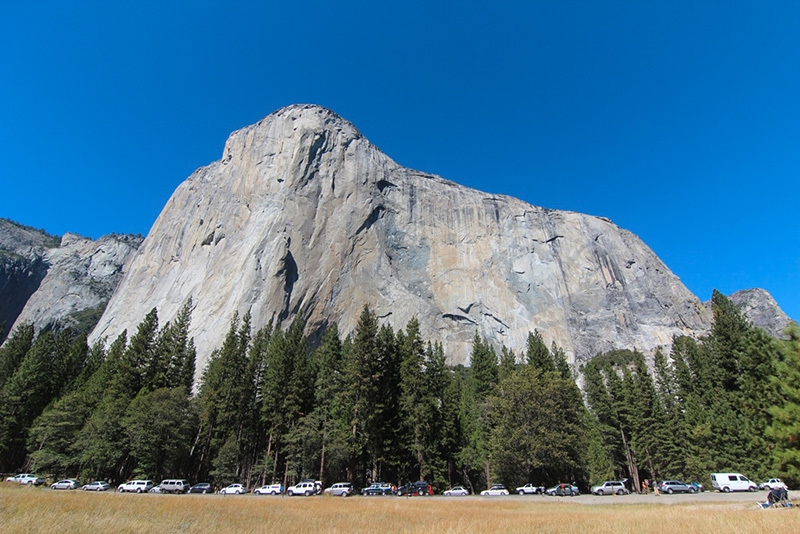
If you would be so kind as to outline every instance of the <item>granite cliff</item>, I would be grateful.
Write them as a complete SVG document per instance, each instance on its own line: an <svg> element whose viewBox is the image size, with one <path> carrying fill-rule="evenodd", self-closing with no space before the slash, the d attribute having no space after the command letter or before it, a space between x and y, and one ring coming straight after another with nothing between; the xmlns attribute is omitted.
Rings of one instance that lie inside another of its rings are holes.
<svg viewBox="0 0 800 534"><path fill-rule="evenodd" d="M0 218L0 322L5 324L7 333L21 323L32 323L37 331L50 327L71 327L88 332L94 326L122 276L123 266L141 242L141 237L110 235L93 240L68 233L61 238Z"/></svg>
<svg viewBox="0 0 800 534"><path fill-rule="evenodd" d="M758 288L735 291L729 298L737 308L741 310L754 326L761 328L773 337L788 338L784 332L792 320L783 311L771 295L765 290Z"/></svg>
<svg viewBox="0 0 800 534"><path fill-rule="evenodd" d="M278 110L256 124L234 132L226 142L222 159L197 170L176 189L131 262L89 341L113 338L126 328L131 333L149 310L156 306L162 322L171 319L190 296L196 304L192 328L202 369L211 350L221 344L233 313L251 312L254 329L273 321L285 328L298 314L306 319L309 335L317 335L328 323L337 323L344 334L351 332L365 303L383 320L400 329L414 316L419 318L425 338L442 341L451 363L468 363L472 339L476 331L496 344L523 351L527 334L537 328L548 343L556 341L575 362L613 348L634 348L649 352L680 334L698 336L708 331L710 316L706 308L638 237L603 218L537 207L514 198L475 191L442 178L400 166L375 147L350 122L319 106L296 105Z"/></svg>

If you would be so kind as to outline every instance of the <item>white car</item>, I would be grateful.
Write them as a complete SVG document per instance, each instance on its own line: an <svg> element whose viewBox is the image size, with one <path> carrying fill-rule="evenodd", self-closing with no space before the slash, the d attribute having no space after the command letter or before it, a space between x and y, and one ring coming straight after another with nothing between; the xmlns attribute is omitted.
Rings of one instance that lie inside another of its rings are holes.
<svg viewBox="0 0 800 534"><path fill-rule="evenodd" d="M51 484L50 488L55 490L59 489L66 490L73 490L78 489L81 485L79 481L74 479L63 479Z"/></svg>
<svg viewBox="0 0 800 534"><path fill-rule="evenodd" d="M457 486L445 491L444 491L443 495L448 496L466 496L470 494L469 490L461 486Z"/></svg>
<svg viewBox="0 0 800 534"><path fill-rule="evenodd" d="M254 490L253 493L259 495L277 495L283 493L284 488L282 484L273 484L269 485L265 485L261 487Z"/></svg>
<svg viewBox="0 0 800 534"><path fill-rule="evenodd" d="M499 484L495 484L488 489L481 492L481 496L508 496L509 492L503 485Z"/></svg>
<svg viewBox="0 0 800 534"><path fill-rule="evenodd" d="M152 480L134 480L121 484L117 489L118 492L127 492L144 493L148 492L152 489L154 485Z"/></svg>
<svg viewBox="0 0 800 534"><path fill-rule="evenodd" d="M225 495L230 494L235 495L242 494L246 493L246 490L242 484L232 484L220 490L219 493Z"/></svg>
<svg viewBox="0 0 800 534"><path fill-rule="evenodd" d="M310 496L316 494L318 491L318 486L316 482L310 481L304 481L292 486L287 489L287 494L290 496L299 495Z"/></svg>
<svg viewBox="0 0 800 534"><path fill-rule="evenodd" d="M781 479L777 478L772 478L765 482L759 485L759 489L765 490L769 490L777 488L780 489L789 489L786 485Z"/></svg>

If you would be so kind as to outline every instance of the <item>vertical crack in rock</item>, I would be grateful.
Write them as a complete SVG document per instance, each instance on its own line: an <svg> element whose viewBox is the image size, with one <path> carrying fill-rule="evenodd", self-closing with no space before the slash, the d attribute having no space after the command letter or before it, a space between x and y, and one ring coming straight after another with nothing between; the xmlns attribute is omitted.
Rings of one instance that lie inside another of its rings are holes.
<svg viewBox="0 0 800 534"><path fill-rule="evenodd" d="M282 309L279 314L279 321L283 321L290 316L290 304L293 288L299 277L297 264L290 250L287 249L286 255L283 259L281 268L278 272L278 276L284 277L284 301Z"/></svg>
<svg viewBox="0 0 800 534"><path fill-rule="evenodd" d="M303 170L302 176L304 177L306 182L311 179L319 167L319 163L322 155L327 147L327 143L328 139L327 132L324 131L316 136L309 149L308 157L305 168Z"/></svg>

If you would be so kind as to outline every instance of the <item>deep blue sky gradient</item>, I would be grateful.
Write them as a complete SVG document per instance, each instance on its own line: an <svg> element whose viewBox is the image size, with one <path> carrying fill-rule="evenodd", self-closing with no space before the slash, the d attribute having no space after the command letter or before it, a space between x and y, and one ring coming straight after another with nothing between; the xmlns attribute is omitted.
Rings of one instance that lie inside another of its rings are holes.
<svg viewBox="0 0 800 534"><path fill-rule="evenodd" d="M536 205L604 216L641 237L700 299L708 300L714 287L725 293L756 286L767 289L791 317L800 318L800 251L797 203L800 187L800 1L532 1L528 2L408 1L396 2L94 1L72 2L4 2L0 23L0 215L59 235L69 231L95 238L110 232L146 234L175 187L198 167L219 159L227 135L292 102L325 105L351 121L376 145L398 162L484 191L512 195Z"/></svg>

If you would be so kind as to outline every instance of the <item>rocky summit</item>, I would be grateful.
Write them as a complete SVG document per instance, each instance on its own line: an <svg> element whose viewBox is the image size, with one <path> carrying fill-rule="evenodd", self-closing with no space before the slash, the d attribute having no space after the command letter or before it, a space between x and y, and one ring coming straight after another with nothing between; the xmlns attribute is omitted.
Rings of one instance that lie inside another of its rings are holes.
<svg viewBox="0 0 800 534"><path fill-rule="evenodd" d="M294 105L276 111L254 125L235 131L226 142L222 159L197 170L176 189L131 262L89 341L114 338L126 328L131 334L150 309L157 308L161 322L171 319L190 296L195 304L191 329L198 349L198 369L202 369L211 351L220 346L234 313L250 312L254 329L272 322L284 328L297 316L305 318L310 336L319 335L326 325L336 323L344 335L353 331L365 303L383 320L399 330L416 315L426 339L442 341L450 363L468 363L473 337L477 334L522 353L528 333L538 329L548 344L554 340L576 363L613 348L635 348L647 352L671 343L673 335L701 335L709 329L710 315L706 308L638 237L603 218L533 206L517 199L473 190L437 176L402 167L370 143L353 125L329 110L314 105Z"/></svg>
<svg viewBox="0 0 800 534"><path fill-rule="evenodd" d="M59 237L0 218L0 325L5 324L7 333L23 323L31 323L37 331L51 327L68 327L87 332L94 326L122 277L123 266L141 242L141 237L113 234L93 240L69 233ZM4 332L0 328L0 341Z"/></svg>

